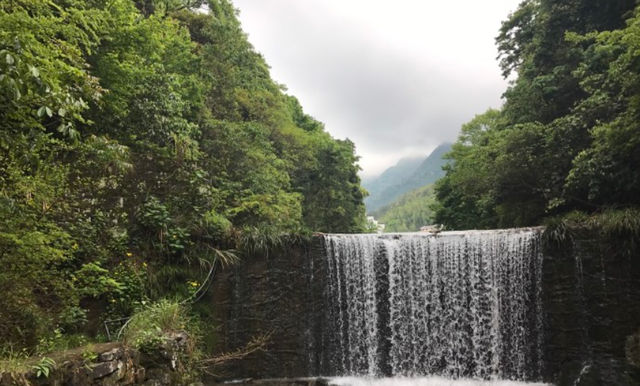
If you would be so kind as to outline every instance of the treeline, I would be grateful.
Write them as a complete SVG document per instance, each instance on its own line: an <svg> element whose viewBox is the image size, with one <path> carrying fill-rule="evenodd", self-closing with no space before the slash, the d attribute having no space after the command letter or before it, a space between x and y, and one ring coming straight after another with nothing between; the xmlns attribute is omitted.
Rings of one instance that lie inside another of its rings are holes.
<svg viewBox="0 0 640 386"><path fill-rule="evenodd" d="M627 210L640 206L640 12L634 0L525 0L504 24L497 39L504 77L517 76L504 95L505 103L501 111L490 110L467 123L448 157L453 161L446 168L446 175L436 186L437 203L435 221L453 229L510 227L538 225L547 217L579 212L589 215L614 210Z"/></svg>
<svg viewBox="0 0 640 386"><path fill-rule="evenodd" d="M284 234L363 231L365 224L363 197L352 141L332 139L320 122L305 114L297 100L270 78L268 66L246 39L230 0L13 0L0 2L0 267L0 341L32 347L58 330L69 334L98 328L98 320L126 316L147 300L178 293L186 297L201 285L202 275L217 260L224 260L226 250L251 250L274 243Z"/></svg>

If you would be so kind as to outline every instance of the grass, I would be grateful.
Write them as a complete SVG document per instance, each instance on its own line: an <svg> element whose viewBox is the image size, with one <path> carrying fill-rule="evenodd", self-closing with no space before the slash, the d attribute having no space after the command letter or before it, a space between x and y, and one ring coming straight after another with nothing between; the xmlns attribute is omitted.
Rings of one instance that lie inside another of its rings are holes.
<svg viewBox="0 0 640 386"><path fill-rule="evenodd" d="M188 330L193 328L193 319L187 315L186 307L176 301L165 300L161 300L136 313L132 317L123 328L122 340L127 344L137 348L154 346L162 341L163 337L167 334L183 330Z"/></svg>
<svg viewBox="0 0 640 386"><path fill-rule="evenodd" d="M238 250L242 255L247 257L256 256L261 256L268 257L271 255L282 252L293 245L299 245L307 243L312 239L311 234L302 232L294 233L275 233L271 231L257 228L248 227L236 232L233 236Z"/></svg>
<svg viewBox="0 0 640 386"><path fill-rule="evenodd" d="M628 256L635 254L640 246L640 208L626 208L624 209L609 209L602 212L590 215L580 212L572 212L562 216L553 217L546 220L543 240L546 246L560 246L572 242L578 232L587 231L598 232L612 242L623 255Z"/></svg>
<svg viewBox="0 0 640 386"><path fill-rule="evenodd" d="M106 343L86 343L78 347L67 349L61 349L45 354L41 354L29 351L25 349L21 351L17 351L8 345L0 349L0 373L23 374L33 369L33 367L43 360L41 358L50 358L57 363L63 363L67 361L80 361L84 360L90 362L95 360L100 352L105 352L122 345L122 343L114 342Z"/></svg>
<svg viewBox="0 0 640 386"><path fill-rule="evenodd" d="M29 355L26 350L20 351L15 351L11 345L3 347L0 351L0 374L5 373L23 373L29 371L31 368L31 364L29 360Z"/></svg>

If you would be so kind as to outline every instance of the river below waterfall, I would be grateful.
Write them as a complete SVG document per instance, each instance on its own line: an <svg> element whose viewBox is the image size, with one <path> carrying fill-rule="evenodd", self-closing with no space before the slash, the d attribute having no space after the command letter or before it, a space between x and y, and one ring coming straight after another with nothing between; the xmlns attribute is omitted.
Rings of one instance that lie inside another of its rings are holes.
<svg viewBox="0 0 640 386"><path fill-rule="evenodd" d="M488 380L486 381L461 379L457 380L435 377L411 378L379 378L377 379L367 378L345 377L343 378L334 378L330 380L329 384L339 386L526 386L549 386L548 384L538 383L529 383L513 381L497 380Z"/></svg>

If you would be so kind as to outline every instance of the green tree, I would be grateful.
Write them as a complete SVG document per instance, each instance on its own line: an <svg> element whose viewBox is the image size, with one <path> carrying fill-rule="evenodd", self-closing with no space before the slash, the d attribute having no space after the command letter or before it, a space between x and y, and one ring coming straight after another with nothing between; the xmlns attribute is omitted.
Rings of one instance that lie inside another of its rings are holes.
<svg viewBox="0 0 640 386"><path fill-rule="evenodd" d="M504 95L505 104L491 128L471 142L464 131L451 153L454 164L448 168L446 177L436 187L438 202L436 210L436 220L454 228L527 226L540 224L545 217L578 210L590 213L613 207L636 205L638 172L636 115L637 81L635 40L637 36L636 16L626 23L625 19L633 15L634 1L622 0L600 3L589 1L528 0L522 3L518 10L504 23L497 40L505 76L517 71L517 77Z"/></svg>
<svg viewBox="0 0 640 386"><path fill-rule="evenodd" d="M0 275L0 288L6 293L0 301L0 340L34 346L54 325L71 334L97 325L100 318L130 315L143 301L170 296L193 297L193 283L204 282L213 263L233 260L222 250L258 251L259 240L272 240L274 245L291 234L315 231L358 232L364 225L363 192L359 185L357 159L352 142L332 139L320 122L305 114L299 102L271 79L268 66L247 40L230 0L72 0L21 0L0 3L0 261L6 269ZM195 11L206 4L210 12Z"/></svg>

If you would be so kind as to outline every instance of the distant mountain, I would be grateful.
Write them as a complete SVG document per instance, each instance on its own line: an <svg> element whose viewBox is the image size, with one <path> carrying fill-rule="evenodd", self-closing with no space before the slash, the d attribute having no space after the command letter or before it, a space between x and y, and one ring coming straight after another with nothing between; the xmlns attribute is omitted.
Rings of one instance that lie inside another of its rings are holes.
<svg viewBox="0 0 640 386"><path fill-rule="evenodd" d="M417 188L432 184L444 175L441 167L447 162L441 158L443 155L451 150L451 143L444 143L439 146L425 159L421 162L417 159L403 159L395 166L388 169L377 179L363 186L369 191L370 195L365 199L365 203L368 213L372 213L381 208L389 204L404 194Z"/></svg>
<svg viewBox="0 0 640 386"><path fill-rule="evenodd" d="M364 188L369 192L371 198L379 195L386 189L392 186L398 185L411 176L423 162L426 158L403 158L394 166L387 169L379 176L375 178L363 179L361 183Z"/></svg>
<svg viewBox="0 0 640 386"><path fill-rule="evenodd" d="M380 223L385 224L385 232L414 232L419 231L422 226L431 225L433 220L433 213L431 209L431 204L436 200L433 191L433 185L426 185L406 193L390 204L381 208L376 211L371 213Z"/></svg>

